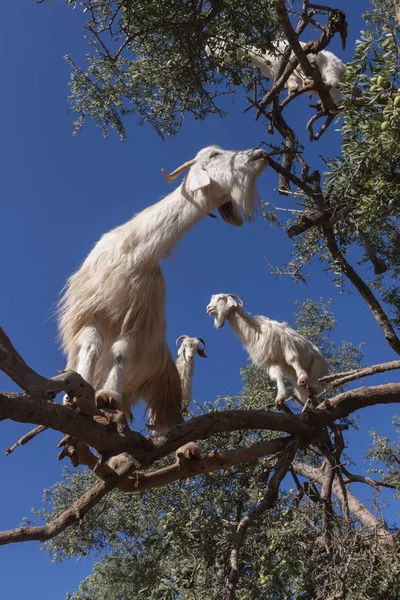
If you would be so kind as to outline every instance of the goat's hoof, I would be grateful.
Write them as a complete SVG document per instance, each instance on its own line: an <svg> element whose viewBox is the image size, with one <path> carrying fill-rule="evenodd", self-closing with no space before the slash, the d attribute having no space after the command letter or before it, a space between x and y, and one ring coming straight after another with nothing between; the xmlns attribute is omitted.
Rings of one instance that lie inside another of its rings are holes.
<svg viewBox="0 0 400 600"><path fill-rule="evenodd" d="M278 393L275 399L275 403L279 405L281 405L285 403L286 399L287 399L285 394L283 393Z"/></svg>
<svg viewBox="0 0 400 600"><path fill-rule="evenodd" d="M130 456L126 453L121 453L121 454L111 457L107 462L107 463L111 469L112 468L114 471L120 468L126 461L129 457Z"/></svg>
<svg viewBox="0 0 400 600"><path fill-rule="evenodd" d="M308 377L306 373L304 373L300 375L297 380L297 385L304 388L308 386Z"/></svg>
<svg viewBox="0 0 400 600"><path fill-rule="evenodd" d="M185 461L197 460L201 458L201 454L199 446L195 442L190 442L179 448L176 452L176 458L180 469Z"/></svg>
<svg viewBox="0 0 400 600"><path fill-rule="evenodd" d="M97 408L107 409L111 409L116 410L121 404L121 398L120 394L111 390L103 389L97 391L95 395L95 400Z"/></svg>

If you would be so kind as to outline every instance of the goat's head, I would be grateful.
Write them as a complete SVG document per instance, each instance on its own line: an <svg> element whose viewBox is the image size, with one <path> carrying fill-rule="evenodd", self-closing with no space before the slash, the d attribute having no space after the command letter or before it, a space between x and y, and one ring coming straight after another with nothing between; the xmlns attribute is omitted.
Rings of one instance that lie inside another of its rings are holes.
<svg viewBox="0 0 400 600"><path fill-rule="evenodd" d="M238 296L234 294L214 294L211 298L206 310L208 314L214 317L214 326L218 329L222 327L232 311L244 306L243 300Z"/></svg>
<svg viewBox="0 0 400 600"><path fill-rule="evenodd" d="M177 338L176 343L178 347L178 356L182 356L185 361L189 363L193 362L196 353L203 358L207 358L205 351L206 346L204 341L200 338L196 338L185 335L182 335Z"/></svg>
<svg viewBox="0 0 400 600"><path fill-rule="evenodd" d="M168 175L163 169L163 173L169 182L173 181L185 170L190 169L181 189L189 198L199 191L209 199L209 208L218 208L223 219L230 224L238 226L242 225L244 220L250 221L259 204L259 198L256 186L256 179L266 167L268 163L268 154L263 150L258 148L242 151L230 151L224 150L217 146L210 146L201 150L195 158L185 163Z"/></svg>

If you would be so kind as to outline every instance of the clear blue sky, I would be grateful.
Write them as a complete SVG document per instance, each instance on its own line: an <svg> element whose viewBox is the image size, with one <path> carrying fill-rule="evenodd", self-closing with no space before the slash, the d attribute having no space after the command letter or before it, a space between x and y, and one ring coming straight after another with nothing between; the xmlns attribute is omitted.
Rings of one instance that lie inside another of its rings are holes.
<svg viewBox="0 0 400 600"><path fill-rule="evenodd" d="M65 366L57 345L54 306L64 281L81 262L102 233L123 222L171 191L160 172L160 168L172 169L195 154L202 147L214 143L230 149L254 147L267 138L265 127L254 122L252 112L242 115L243 102L231 106L229 119L210 118L204 124L187 121L178 136L163 144L149 126L136 127L133 118L128 122L128 142L123 145L115 135L104 141L99 130L89 123L77 138L73 137L67 102L69 69L63 57L69 51L80 64L87 49L83 41L83 18L78 9L72 10L59 1L38 5L30 0L4 3L0 43L3 66L1 103L2 125L1 165L2 202L1 215L2 267L0 305L1 323L27 362L43 375L52 376ZM200 402L240 390L240 368L246 364L247 356L229 328L216 332L204 309L212 293L230 291L242 295L250 312L291 321L295 300L331 298L338 321L335 338L365 344L365 364L373 364L394 358L371 315L357 294L340 295L317 263L308 287L293 285L289 279L274 280L265 269L265 261L285 263L292 245L282 230L272 229L260 217L255 223L236 230L220 220L204 219L183 240L163 267L167 282L168 341L173 349L176 336L185 333L205 338L209 360L197 360L193 396ZM50 431L6 459L3 451L30 427L1 421L0 475L3 483L0 499L0 529L18 526L31 507L40 507L44 488L59 480L63 465L56 461L58 434ZM91 560L53 564L37 542L0 547L0 587L3 597L12 600L62 600L91 571ZM362 455L369 442L368 431L374 427L382 434L388 434L395 408L388 406L363 411L358 432L352 433L349 452L357 461L357 470L364 471ZM330 48L348 60L362 24L360 12L369 4L364 0L352 3L343 1L332 2L346 11L349 23L349 46L344 54L337 40ZM276 174L266 171L258 181L262 200L276 200L279 206L288 206L293 201L275 195ZM339 152L339 133L332 128L311 151L327 157ZM13 391L17 389L4 375L0 375L0 389ZM304 100L305 114L292 114L292 119L307 121L311 112ZM376 383L397 379L397 374L375 378ZM369 489L361 491L365 499L373 496Z"/></svg>

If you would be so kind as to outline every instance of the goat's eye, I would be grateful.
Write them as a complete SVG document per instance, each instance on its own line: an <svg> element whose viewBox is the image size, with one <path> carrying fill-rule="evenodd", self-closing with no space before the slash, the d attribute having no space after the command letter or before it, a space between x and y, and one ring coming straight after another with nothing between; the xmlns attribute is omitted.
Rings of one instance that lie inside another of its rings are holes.
<svg viewBox="0 0 400 600"><path fill-rule="evenodd" d="M221 153L217 151L215 151L210 155L210 159L214 158L214 157L222 155L221 154Z"/></svg>

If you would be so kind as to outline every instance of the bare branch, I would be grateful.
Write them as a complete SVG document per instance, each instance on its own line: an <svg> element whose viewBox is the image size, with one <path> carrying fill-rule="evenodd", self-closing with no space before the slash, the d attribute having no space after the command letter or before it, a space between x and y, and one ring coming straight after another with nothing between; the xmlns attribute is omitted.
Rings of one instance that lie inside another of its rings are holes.
<svg viewBox="0 0 400 600"><path fill-rule="evenodd" d="M332 389L336 387L341 386L351 381L376 374L398 369L400 368L400 360L396 361L392 361L375 365L357 370L354 370L346 372L330 374L320 379L321 382L325 382L330 384L328 389Z"/></svg>
<svg viewBox="0 0 400 600"><path fill-rule="evenodd" d="M252 447L222 452L212 452L207 456L195 461L185 461L182 467L177 462L162 469L146 473L139 473L133 477L129 477L120 482L116 487L122 492L133 493L156 487L160 487L178 480L184 480L190 477L218 470L227 469L242 463L251 463L263 456L275 454L285 449L292 438L284 437L251 446ZM100 479L105 480L115 471L109 465L99 462L97 458L85 444L78 448L79 464L88 466Z"/></svg>
<svg viewBox="0 0 400 600"><path fill-rule="evenodd" d="M231 550L231 570L228 579L227 592L225 596L226 600L233 600L239 576L239 552L245 538L249 525L267 510L269 510L275 506L278 497L279 489L282 480L285 476L295 456L298 446L298 440L292 440L287 446L278 460L275 466L273 475L271 478L262 502L240 521L236 531L235 547Z"/></svg>
<svg viewBox="0 0 400 600"><path fill-rule="evenodd" d="M0 545L10 544L16 542L24 542L36 540L42 542L50 539L54 537L71 525L82 520L85 514L92 508L110 491L116 487L118 483L131 473L132 470L136 468L137 463L132 457L123 466L120 472L114 472L106 481L100 482L93 487L74 503L58 517L46 525L33 527L21 527L5 531L0 533Z"/></svg>
<svg viewBox="0 0 400 600"><path fill-rule="evenodd" d="M345 483L350 483L355 482L360 483L364 483L370 486L380 493L382 487L386 487L392 489L399 489L399 486L387 483L371 478L368 476L363 476L356 474L351 473L341 464L340 470L347 476L344 480Z"/></svg>
<svg viewBox="0 0 400 600"><path fill-rule="evenodd" d="M301 233L305 232L314 227L323 223L329 223L331 226L335 223L343 219L356 208L353 204L349 206L341 207L331 207L322 211L318 210L308 214L304 212L301 217L300 222L294 225L287 230L288 236L292 238Z"/></svg>
<svg viewBox="0 0 400 600"><path fill-rule="evenodd" d="M400 355L400 341L396 334L388 317L376 297L372 291L346 259L338 247L332 228L328 227L324 227L324 235L327 247L333 259L340 267L343 272L355 287L367 304L384 334L385 339L389 345L396 353Z"/></svg>
<svg viewBox="0 0 400 600"><path fill-rule="evenodd" d="M26 434L19 439L10 447L6 450L5 454L6 456L12 453L17 447L21 445L25 445L27 443L39 434L48 429L47 428L47 427L40 425L31 430Z"/></svg>
<svg viewBox="0 0 400 600"><path fill-rule="evenodd" d="M384 523L373 515L350 491L347 491L347 500L350 511L371 531L376 532L380 539L385 543L393 544L393 538L385 528ZM319 469L303 463L293 462L292 467L297 474L307 478L318 484L322 485L324 477L324 473ZM339 482L338 477L335 477L332 484L332 493L340 500L343 504L346 500L343 495L342 489Z"/></svg>

